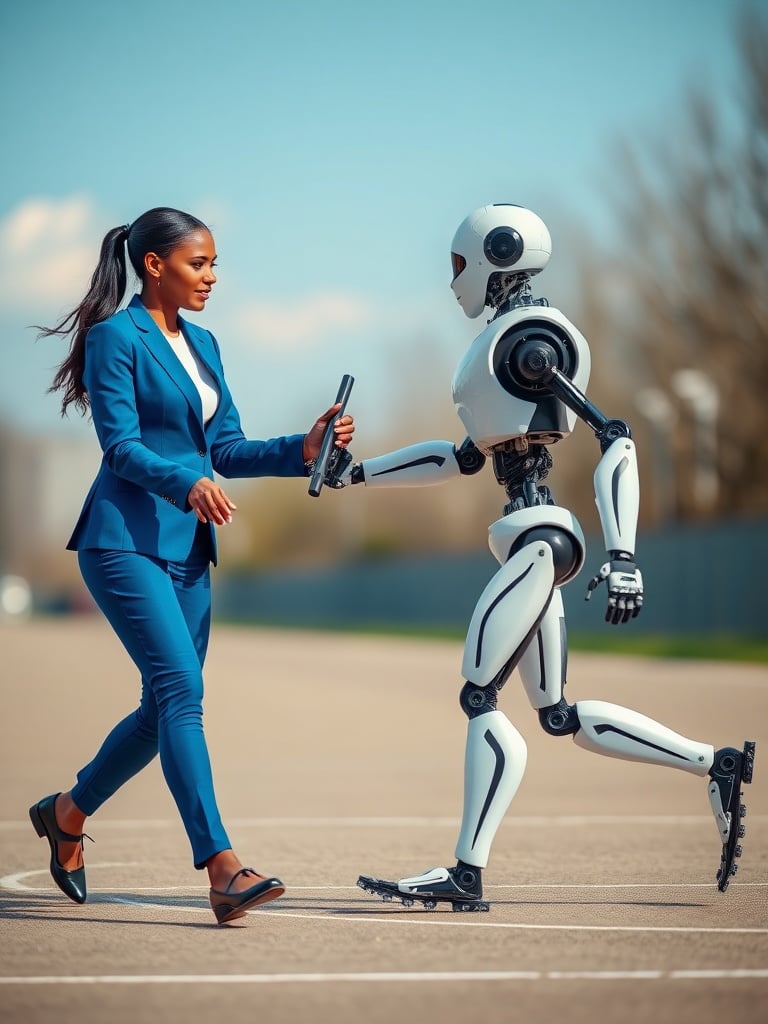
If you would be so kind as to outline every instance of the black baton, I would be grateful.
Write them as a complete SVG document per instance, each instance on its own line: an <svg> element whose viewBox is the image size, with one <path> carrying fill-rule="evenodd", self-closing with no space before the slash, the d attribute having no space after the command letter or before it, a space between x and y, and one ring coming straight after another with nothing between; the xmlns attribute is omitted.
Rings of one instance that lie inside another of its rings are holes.
<svg viewBox="0 0 768 1024"><path fill-rule="evenodd" d="M339 418L344 415L346 405L355 379L350 374L344 374L334 404L341 403L341 407L327 424L318 456L309 486L308 492L310 496L317 497L321 491L330 459L333 453L335 436L334 431L334 425Z"/></svg>

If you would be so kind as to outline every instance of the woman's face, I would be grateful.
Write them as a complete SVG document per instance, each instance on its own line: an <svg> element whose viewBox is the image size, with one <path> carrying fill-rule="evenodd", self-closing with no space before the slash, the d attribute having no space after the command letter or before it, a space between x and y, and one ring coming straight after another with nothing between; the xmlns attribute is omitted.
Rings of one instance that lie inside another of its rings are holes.
<svg viewBox="0 0 768 1024"><path fill-rule="evenodd" d="M168 257L157 261L157 267L160 273L159 284L163 303L194 311L202 310L217 279L214 271L216 256L214 240L209 231L200 229L187 236Z"/></svg>

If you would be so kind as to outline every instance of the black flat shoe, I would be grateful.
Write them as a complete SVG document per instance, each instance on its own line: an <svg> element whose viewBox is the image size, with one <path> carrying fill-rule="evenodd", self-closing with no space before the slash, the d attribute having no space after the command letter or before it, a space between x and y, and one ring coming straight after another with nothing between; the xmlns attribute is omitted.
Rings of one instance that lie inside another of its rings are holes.
<svg viewBox="0 0 768 1024"><path fill-rule="evenodd" d="M234 893L230 892L231 887L236 878L240 875L252 873L257 874L253 868L246 867L237 872L231 880L225 891L210 889L210 902L218 923L223 924L244 916L247 910L281 896L285 891L285 887L279 879L274 877L262 879L254 885L244 890Z"/></svg>
<svg viewBox="0 0 768 1024"><path fill-rule="evenodd" d="M55 883L68 898L79 904L83 904L87 897L85 871L84 866L68 872L59 864L57 843L62 842L80 843L82 849L85 834L77 836L63 832L57 824L54 811L55 801L60 794L56 793L47 797L29 809L29 816L38 835L47 838L51 852L50 873Z"/></svg>

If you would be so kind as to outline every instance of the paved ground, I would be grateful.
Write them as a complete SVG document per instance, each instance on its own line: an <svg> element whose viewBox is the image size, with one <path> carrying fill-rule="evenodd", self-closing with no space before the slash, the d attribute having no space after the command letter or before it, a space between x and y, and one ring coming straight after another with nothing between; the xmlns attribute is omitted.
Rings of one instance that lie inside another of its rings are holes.
<svg viewBox="0 0 768 1024"><path fill-rule="evenodd" d="M203 1021L351 1022L482 1021L671 1021L686 1024L765 1018L768 995L768 676L764 667L572 655L568 698L602 698L625 704L715 746L758 740L755 783L743 793L749 810L741 871L724 895L713 884L720 849L703 781L676 771L596 757L541 732L513 677L503 694L503 706L529 741L529 771L497 840L486 878L491 913L465 915L420 911L377 901L354 886L360 871L394 878L452 861L460 807L465 720L458 707L460 648L457 644L216 628L207 669L206 722L222 810L242 858L286 881L287 895L228 928L215 927L203 875L192 868L187 843L156 763L88 823L96 844L86 846L89 901L80 908L54 890L47 869L47 847L27 822L27 806L49 792L67 788L115 720L132 706L137 691L132 665L97 617L0 627L3 709L0 763L0 1022L71 1024Z"/></svg>

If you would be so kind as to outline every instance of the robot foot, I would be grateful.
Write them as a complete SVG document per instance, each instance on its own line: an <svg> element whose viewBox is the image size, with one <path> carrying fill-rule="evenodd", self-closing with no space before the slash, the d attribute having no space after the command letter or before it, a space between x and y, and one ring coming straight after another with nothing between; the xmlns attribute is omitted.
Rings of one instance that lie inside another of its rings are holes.
<svg viewBox="0 0 768 1024"><path fill-rule="evenodd" d="M742 847L739 841L746 833L745 825L740 820L746 816L746 806L741 803L741 783L750 784L752 779L755 751L755 742L745 741L743 753L733 748L722 748L715 753L713 765L709 772L710 778L708 793L722 843L721 861L716 876L719 891L723 892L727 890L731 877L737 873L738 867L736 861L742 854Z"/></svg>
<svg viewBox="0 0 768 1024"><path fill-rule="evenodd" d="M366 891L379 896L386 902L399 899L403 905L409 907L418 902L427 910L434 910L438 903L449 903L453 911L489 911L489 903L482 899L482 885L480 869L459 865L454 868L434 868L419 876L395 881L387 881L360 875L357 885Z"/></svg>

